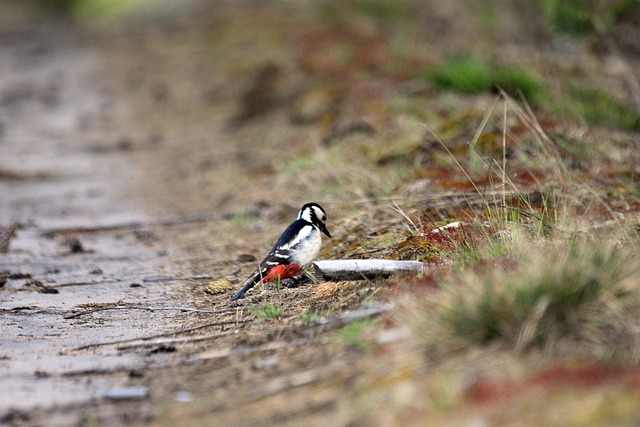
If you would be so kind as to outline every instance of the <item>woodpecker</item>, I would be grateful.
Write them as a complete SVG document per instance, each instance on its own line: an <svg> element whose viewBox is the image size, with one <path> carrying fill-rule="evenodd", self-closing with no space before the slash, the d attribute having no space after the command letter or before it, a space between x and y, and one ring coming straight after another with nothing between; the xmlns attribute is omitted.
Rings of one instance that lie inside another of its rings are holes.
<svg viewBox="0 0 640 427"><path fill-rule="evenodd" d="M308 203L302 206L295 221L287 227L264 260L260 264L259 268L248 280L243 287L231 300L233 302L243 297L246 292L258 283L295 277L303 273L303 269L313 261L320 251L321 243L321 232L330 238L332 238L325 224L326 214L323 208L318 203Z"/></svg>

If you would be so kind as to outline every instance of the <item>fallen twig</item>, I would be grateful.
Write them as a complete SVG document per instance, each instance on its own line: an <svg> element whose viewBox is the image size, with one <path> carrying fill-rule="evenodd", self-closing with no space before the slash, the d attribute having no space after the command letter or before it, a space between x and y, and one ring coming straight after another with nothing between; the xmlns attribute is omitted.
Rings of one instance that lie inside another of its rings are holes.
<svg viewBox="0 0 640 427"><path fill-rule="evenodd" d="M340 316L335 318L323 319L324 318L319 319L314 323L325 327L334 328L339 327L354 321L376 316L389 311L396 306L392 303L388 303L375 306L365 307L355 310L347 312Z"/></svg>
<svg viewBox="0 0 640 427"><path fill-rule="evenodd" d="M173 276L147 276L142 279L143 282L159 282L176 281L180 280L184 281L189 280L207 280L212 279L212 276L205 274L201 274L199 275L195 275L183 277Z"/></svg>
<svg viewBox="0 0 640 427"><path fill-rule="evenodd" d="M83 286L94 285L114 283L119 283L124 281L125 280L117 279L108 279L104 280L85 282L73 282L63 283L50 286L53 288L57 288L77 286Z"/></svg>
<svg viewBox="0 0 640 427"><path fill-rule="evenodd" d="M291 343L283 341L272 341L257 346L249 347L226 348L221 350L215 350L199 354L195 356L187 358L181 358L158 362L144 362L136 364L126 365L122 365L106 368L94 368L64 371L53 374L65 377L72 377L88 375L107 375L124 372L139 371L150 369L161 369L192 365L204 363L210 360L221 360L240 355L245 356L251 354L263 352L270 352L290 347Z"/></svg>
<svg viewBox="0 0 640 427"><path fill-rule="evenodd" d="M116 350L128 350L140 347L150 347L158 345L167 345L185 343L196 342L215 339L234 334L236 331L226 331L222 332L192 337L166 338L160 338L152 340L145 339L138 342L123 343L122 345L117 345Z"/></svg>
<svg viewBox="0 0 640 427"><path fill-rule="evenodd" d="M157 220L143 221L132 221L100 225L52 228L41 232L41 235L45 237L53 237L60 234L79 234L116 231L124 229L134 229L145 226L164 226L179 225L187 223L210 221L221 216L197 214L174 218L166 218Z"/></svg>
<svg viewBox="0 0 640 427"><path fill-rule="evenodd" d="M83 315L92 314L96 312L110 310L135 310L158 311L172 311L191 312L213 314L222 314L234 312L237 309L233 308L218 310L212 310L198 309L187 307L155 307L147 306L127 305L121 304L123 305L104 306L92 308L90 309L64 316L64 319L71 319L83 316Z"/></svg>
<svg viewBox="0 0 640 427"><path fill-rule="evenodd" d="M312 370L294 373L287 376L273 378L263 386L255 389L249 394L249 401L257 401L276 394L284 393L288 391L331 378L333 372L320 371L316 369Z"/></svg>
<svg viewBox="0 0 640 427"><path fill-rule="evenodd" d="M74 348L69 352L81 351L93 348L105 346L123 344L138 341L146 341L159 338L186 333L215 326L220 326L247 322L250 320L244 319L234 319L232 320L228 320L208 323L194 327L186 328L163 333L151 335L150 336L103 342L93 343Z"/></svg>

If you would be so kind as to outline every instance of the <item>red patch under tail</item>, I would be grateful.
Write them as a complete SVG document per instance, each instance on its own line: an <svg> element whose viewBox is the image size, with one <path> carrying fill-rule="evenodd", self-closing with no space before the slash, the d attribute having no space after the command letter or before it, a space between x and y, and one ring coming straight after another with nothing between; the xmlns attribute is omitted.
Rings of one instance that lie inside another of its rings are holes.
<svg viewBox="0 0 640 427"><path fill-rule="evenodd" d="M279 265L274 267L269 270L262 280L263 282L272 281L282 280L295 277L299 275L303 272L302 268L296 264L289 264L287 265Z"/></svg>

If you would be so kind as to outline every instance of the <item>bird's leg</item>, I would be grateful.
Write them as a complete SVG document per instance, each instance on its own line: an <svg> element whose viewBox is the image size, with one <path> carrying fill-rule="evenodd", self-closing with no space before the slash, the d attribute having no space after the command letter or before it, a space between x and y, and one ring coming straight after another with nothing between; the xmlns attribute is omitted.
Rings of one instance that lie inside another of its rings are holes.
<svg viewBox="0 0 640 427"><path fill-rule="evenodd" d="M287 287L296 287L304 284L315 283L319 282L312 272L306 269L302 269L301 274L294 277L289 278L290 285L289 283Z"/></svg>
<svg viewBox="0 0 640 427"><path fill-rule="evenodd" d="M310 281L308 277L304 275L300 275L302 276L293 277L286 280L288 281L283 285L289 288L294 288L304 284L310 283Z"/></svg>
<svg viewBox="0 0 640 427"><path fill-rule="evenodd" d="M311 282L316 283L320 282L313 272L308 268L305 268L304 271L304 276L310 280Z"/></svg>

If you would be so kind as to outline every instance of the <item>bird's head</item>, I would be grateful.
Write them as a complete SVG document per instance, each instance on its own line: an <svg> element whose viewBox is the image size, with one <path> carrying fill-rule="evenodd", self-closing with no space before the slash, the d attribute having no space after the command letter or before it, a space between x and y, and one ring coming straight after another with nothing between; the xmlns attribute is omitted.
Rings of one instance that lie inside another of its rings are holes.
<svg viewBox="0 0 640 427"><path fill-rule="evenodd" d="M300 210L298 215L298 219L301 219L310 223L317 228L322 232L329 237L331 236L327 228L325 223L327 218L326 213L320 205L316 203L307 203Z"/></svg>

